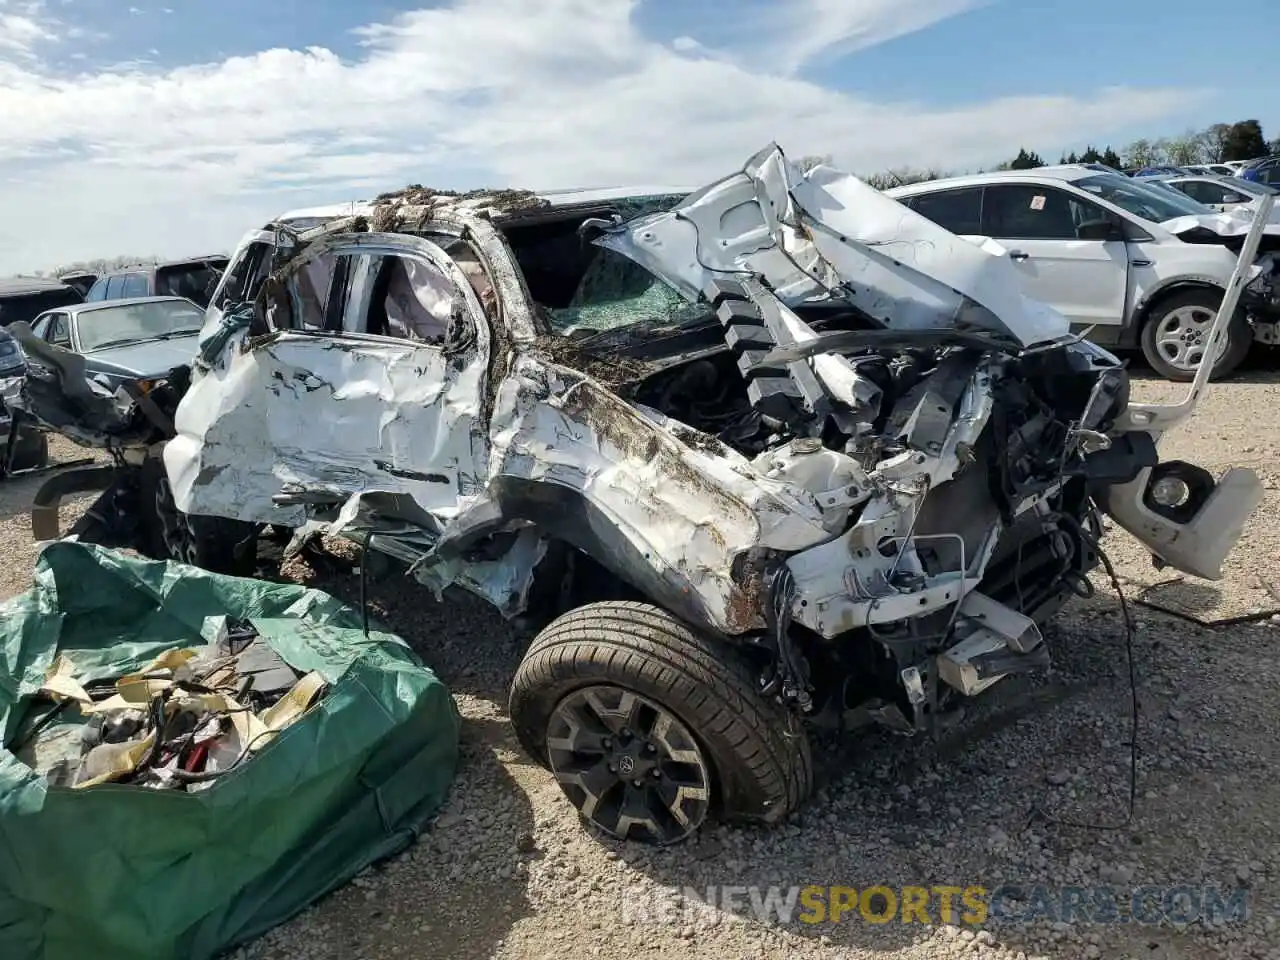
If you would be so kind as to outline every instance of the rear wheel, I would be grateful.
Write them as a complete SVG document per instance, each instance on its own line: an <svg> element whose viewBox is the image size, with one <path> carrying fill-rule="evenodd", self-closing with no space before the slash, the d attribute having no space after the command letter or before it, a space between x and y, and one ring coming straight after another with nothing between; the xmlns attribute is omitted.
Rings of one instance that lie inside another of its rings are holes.
<svg viewBox="0 0 1280 960"><path fill-rule="evenodd" d="M757 694L753 673L728 645L700 637L668 612L645 603L602 602L585 606L557 618L535 639L513 679L509 707L517 735L529 753L553 771L563 791L584 818L612 836L660 844L678 842L696 831L713 808L730 820L774 823L795 809L811 790L812 764L807 736L792 713Z"/></svg>
<svg viewBox="0 0 1280 960"><path fill-rule="evenodd" d="M1166 379L1183 382L1192 380L1200 363L1206 354L1209 335L1222 299L1222 292L1204 288L1195 288L1173 294L1155 304L1144 325L1141 334L1141 344L1144 355L1152 367ZM1238 309L1227 329L1225 344L1221 347L1211 375L1216 380L1231 374L1245 359L1252 343L1252 330L1243 311Z"/></svg>
<svg viewBox="0 0 1280 960"><path fill-rule="evenodd" d="M177 508L167 477L161 464L153 479L153 509L156 522L150 553L157 558L169 559L218 573L240 576L252 576L256 565L256 527L251 524L222 518L186 515Z"/></svg>

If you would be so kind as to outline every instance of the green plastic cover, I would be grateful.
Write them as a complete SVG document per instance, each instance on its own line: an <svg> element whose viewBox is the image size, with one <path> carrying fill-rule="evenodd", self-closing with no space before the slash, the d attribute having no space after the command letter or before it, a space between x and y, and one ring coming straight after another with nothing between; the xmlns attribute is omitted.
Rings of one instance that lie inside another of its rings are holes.
<svg viewBox="0 0 1280 960"><path fill-rule="evenodd" d="M360 612L315 589L211 574L179 564L152 561L66 540L49 545L39 556L32 590L0 605L0 861L0 958L7 960L107 960L212 957L279 924L370 865L407 847L442 802L456 770L460 719L447 689L399 638L381 631L363 635ZM50 665L60 652L74 661L81 681L109 680L142 667L165 649L205 644L222 616L251 618L263 638L296 670L320 672L331 687L325 697L249 760L198 792L164 791L112 783L82 790L52 787L8 750Z"/></svg>

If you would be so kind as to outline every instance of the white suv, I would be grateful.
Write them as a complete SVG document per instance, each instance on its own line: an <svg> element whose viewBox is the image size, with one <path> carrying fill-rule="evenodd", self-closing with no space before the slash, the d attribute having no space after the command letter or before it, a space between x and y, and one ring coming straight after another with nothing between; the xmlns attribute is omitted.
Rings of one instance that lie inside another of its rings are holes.
<svg viewBox="0 0 1280 960"><path fill-rule="evenodd" d="M921 215L962 236L995 240L1006 249L1024 279L1024 294L1054 306L1078 329L1092 328L1091 340L1123 349L1140 347L1154 369L1169 380L1191 380L1204 352L1205 340L1251 222L1247 216L1217 211L1169 189L1078 164L948 178L891 189L885 192ZM1255 271L1242 295L1240 310L1214 367L1214 377L1226 376L1245 358L1253 341L1280 344L1280 257L1280 223L1268 224Z"/></svg>
<svg viewBox="0 0 1280 960"><path fill-rule="evenodd" d="M1191 175L1165 178L1160 181L1201 203L1220 211L1249 210L1251 215L1260 205L1263 197L1267 195L1280 195L1280 188L1239 178L1208 175Z"/></svg>

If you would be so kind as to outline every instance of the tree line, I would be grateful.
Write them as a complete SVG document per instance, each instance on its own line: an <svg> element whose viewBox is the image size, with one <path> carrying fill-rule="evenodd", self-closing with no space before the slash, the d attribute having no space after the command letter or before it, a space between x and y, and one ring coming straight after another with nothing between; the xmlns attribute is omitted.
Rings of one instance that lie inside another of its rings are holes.
<svg viewBox="0 0 1280 960"><path fill-rule="evenodd" d="M37 277L49 276L54 278L77 274L90 273L99 275L117 272L130 267L153 265L160 262L161 258L155 255L143 256L122 255L114 257L75 261L48 271L36 270L29 275Z"/></svg>

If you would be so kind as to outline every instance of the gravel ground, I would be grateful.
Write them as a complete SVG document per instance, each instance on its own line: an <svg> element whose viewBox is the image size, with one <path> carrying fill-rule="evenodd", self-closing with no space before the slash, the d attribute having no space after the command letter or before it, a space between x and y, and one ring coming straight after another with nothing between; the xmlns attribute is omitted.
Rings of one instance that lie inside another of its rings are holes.
<svg viewBox="0 0 1280 960"><path fill-rule="evenodd" d="M505 716L506 693L523 641L484 605L463 595L442 607L426 590L388 581L373 586L375 614L412 642L452 689L465 719L462 769L436 827L404 855L367 874L236 955L244 960L589 956L924 958L973 954L992 957L1119 958L1280 957L1276 912L1280 859L1280 801L1275 690L1280 686L1280 617L1230 627L1206 627L1139 606L1134 644L1141 707L1136 814L1128 821L1130 698L1121 615L1103 577L1096 597L1069 605L1049 633L1056 664L1048 678L1002 683L977 705L960 729L937 744L866 732L820 746L817 796L792 822L772 831L712 827L691 844L659 851L600 839L584 831L548 775L522 755ZM761 921L745 910L657 911L667 889L712 886L1000 885L1111 886L1126 904L1131 890L1146 885L1247 886L1250 914L1244 922L1123 924L1063 919L969 927L946 924L931 905L931 924L869 923L852 914L839 924ZM1267 483L1267 498L1219 583L1165 583L1158 600L1213 619L1280 607L1263 585L1280 581L1280 389L1273 377L1254 373L1212 389L1191 425L1166 438L1162 451L1219 470L1228 465L1251 465ZM0 540L6 548L0 597L25 588L34 554L24 510L38 481L0 484ZM1122 532L1106 539L1128 593L1165 581ZM356 579L296 565L287 574L354 600ZM1181 388L1149 379L1136 384L1139 400L1174 400Z"/></svg>
<svg viewBox="0 0 1280 960"><path fill-rule="evenodd" d="M48 474L33 474L0 481L0 600L28 588L36 556L35 544L32 538L29 511L34 494L48 478ZM52 464L67 464L88 458L103 459L98 451L82 448L62 437L50 437L50 460ZM66 498L61 506L60 515L63 532L93 502L93 495Z"/></svg>

